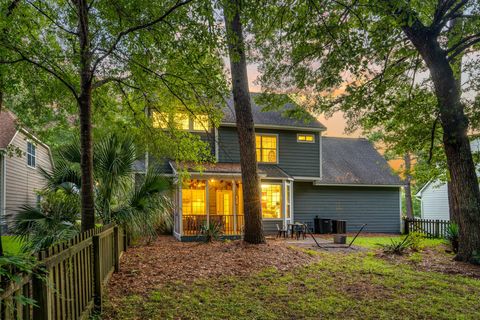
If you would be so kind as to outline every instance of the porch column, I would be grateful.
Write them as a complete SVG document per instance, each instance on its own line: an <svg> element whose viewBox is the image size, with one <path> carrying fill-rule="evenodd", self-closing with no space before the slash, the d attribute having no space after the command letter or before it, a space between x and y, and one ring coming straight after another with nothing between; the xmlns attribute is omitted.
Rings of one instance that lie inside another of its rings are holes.
<svg viewBox="0 0 480 320"><path fill-rule="evenodd" d="M183 233L183 217L182 198L182 181L179 181L177 187L177 191L178 197L177 201L178 205L177 210L177 214L179 221L179 233L182 237Z"/></svg>
<svg viewBox="0 0 480 320"><path fill-rule="evenodd" d="M237 191L236 186L236 181L234 180L232 180L232 185L233 201L233 225L234 235L237 231L237 206L236 199L237 201L236 194Z"/></svg>
<svg viewBox="0 0 480 320"><path fill-rule="evenodd" d="M287 214L286 216L287 208L287 195L286 180L282 180L282 195L283 193L282 200L282 212L283 222L283 226L287 226Z"/></svg>
<svg viewBox="0 0 480 320"><path fill-rule="evenodd" d="M206 206L207 226L207 229L209 226L209 214L210 216L209 209L209 181L207 177L205 184L205 191L206 198L205 202Z"/></svg>

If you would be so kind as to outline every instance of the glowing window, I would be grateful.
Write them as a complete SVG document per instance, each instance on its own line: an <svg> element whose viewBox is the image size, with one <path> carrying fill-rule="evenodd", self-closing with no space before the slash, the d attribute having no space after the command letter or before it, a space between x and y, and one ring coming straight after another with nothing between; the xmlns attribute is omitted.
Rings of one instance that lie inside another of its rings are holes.
<svg viewBox="0 0 480 320"><path fill-rule="evenodd" d="M153 126L154 128L158 128L165 129L168 127L168 114L164 112L160 112L154 111L152 114Z"/></svg>
<svg viewBox="0 0 480 320"><path fill-rule="evenodd" d="M277 163L277 135L268 135L256 134L256 154L258 162L273 163Z"/></svg>
<svg viewBox="0 0 480 320"><path fill-rule="evenodd" d="M190 121L187 113L176 113L174 117L174 124L177 129L184 130L189 130L190 128Z"/></svg>
<svg viewBox="0 0 480 320"><path fill-rule="evenodd" d="M261 196L262 214L263 218L277 219L281 219L281 210L282 202L281 189L281 185L275 184L261 184Z"/></svg>
<svg viewBox="0 0 480 320"><path fill-rule="evenodd" d="M193 117L193 130L196 131L205 131L209 130L209 119L208 115L197 115Z"/></svg>
<svg viewBox="0 0 480 320"><path fill-rule="evenodd" d="M315 142L315 138L314 134L297 134L297 142L306 143L313 143Z"/></svg>
<svg viewBox="0 0 480 320"><path fill-rule="evenodd" d="M185 184L182 190L182 205L183 215L206 215L206 195L205 184L203 181L191 180Z"/></svg>

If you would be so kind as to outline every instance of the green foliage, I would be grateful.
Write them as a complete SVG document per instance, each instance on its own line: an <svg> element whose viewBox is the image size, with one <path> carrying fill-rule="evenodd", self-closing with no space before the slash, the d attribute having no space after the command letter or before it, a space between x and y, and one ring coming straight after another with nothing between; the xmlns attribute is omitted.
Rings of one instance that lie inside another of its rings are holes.
<svg viewBox="0 0 480 320"><path fill-rule="evenodd" d="M206 223L201 226L201 235L206 243L210 243L219 239L223 233L222 230L222 225L219 223L214 222L210 222L209 224Z"/></svg>
<svg viewBox="0 0 480 320"><path fill-rule="evenodd" d="M7 255L3 256L0 256L0 277L2 280L2 284L11 282L12 283L20 284L23 280L23 276L27 276L31 275L38 278L45 280L43 275L37 271L39 270L37 267L35 258L29 255L14 255L12 256ZM17 302L22 305L36 305L34 300L24 296L23 294L13 295L13 301ZM0 294L5 293L5 287L2 285L0 288ZM4 303L8 303L8 301L4 299Z"/></svg>
<svg viewBox="0 0 480 320"><path fill-rule="evenodd" d="M96 211L103 224L107 224L113 221L122 225L133 235L139 235L147 237L153 236L159 231L165 232L171 229L172 225L171 211L172 205L167 195L171 188L170 184L157 169L152 169L144 175L133 172L133 166L138 157L136 148L132 138L117 134L108 134L100 138L94 145L94 173L96 201L95 199ZM77 138L73 140L71 144L67 145L58 153L59 163L51 173L45 173L48 180L48 187L52 190L70 188L74 190L81 190L80 165L80 146Z"/></svg>
<svg viewBox="0 0 480 320"><path fill-rule="evenodd" d="M424 246L423 245L423 239L425 238L423 234L418 232L413 232L409 234L409 246L412 251L417 251L415 252L422 250Z"/></svg>
<svg viewBox="0 0 480 320"><path fill-rule="evenodd" d="M7 255L17 255L21 253L23 244L18 238L19 237L11 236L1 236L1 239L4 252Z"/></svg>
<svg viewBox="0 0 480 320"><path fill-rule="evenodd" d="M33 251L39 251L47 248L54 244L66 241L72 238L80 232L80 227L78 223L80 216L80 206L78 190L72 189L67 189L62 187L56 190L49 190L42 193L42 199L39 207L25 206L13 217L13 224L12 231L21 241L23 250L28 252Z"/></svg>
<svg viewBox="0 0 480 320"><path fill-rule="evenodd" d="M407 250L411 248L412 244L412 240L408 234L407 236L402 239L397 240L393 239L390 240L392 241L388 244L378 244L383 250L385 253L399 255L403 255Z"/></svg>
<svg viewBox="0 0 480 320"><path fill-rule="evenodd" d="M453 252L456 253L458 252L459 244L459 227L457 223L451 222L447 229L446 236L446 240L448 241Z"/></svg>

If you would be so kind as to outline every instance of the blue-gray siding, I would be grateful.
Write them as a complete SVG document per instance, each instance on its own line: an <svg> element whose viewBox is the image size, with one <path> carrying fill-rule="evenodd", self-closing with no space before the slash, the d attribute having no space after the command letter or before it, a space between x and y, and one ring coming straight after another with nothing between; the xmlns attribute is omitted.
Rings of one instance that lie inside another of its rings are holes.
<svg viewBox="0 0 480 320"><path fill-rule="evenodd" d="M358 230L361 224L368 224L364 231L373 232L377 232L396 233L400 232L400 189L392 187L327 187L313 186L312 183L302 182L295 182L293 191L294 199L294 220L313 225L313 220L317 214L319 218L346 220L348 231L354 231Z"/></svg>
<svg viewBox="0 0 480 320"><path fill-rule="evenodd" d="M279 152L278 163L277 165L289 174L295 176L320 177L320 165L319 134L315 132L315 143L297 143L297 133L306 133L301 131L279 130L256 129L256 133L263 133L278 134ZM219 162L240 162L240 154L236 128L230 127L221 127L218 129L219 137Z"/></svg>

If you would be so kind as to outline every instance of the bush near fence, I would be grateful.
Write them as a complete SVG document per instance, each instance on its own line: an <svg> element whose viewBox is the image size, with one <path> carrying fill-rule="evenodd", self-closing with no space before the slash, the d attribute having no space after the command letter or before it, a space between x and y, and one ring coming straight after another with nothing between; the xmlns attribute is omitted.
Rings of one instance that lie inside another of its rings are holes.
<svg viewBox="0 0 480 320"><path fill-rule="evenodd" d="M19 274L17 282L1 283L4 290L0 296L0 320L21 319L47 320L68 319L87 319L94 313L100 313L102 306L102 290L112 274L119 270L119 260L122 254L127 248L127 237L122 228L112 225L96 228L80 234L68 242L56 245L38 254L38 264L37 273L44 275L40 277ZM21 303L21 296L35 300L35 305Z"/></svg>
<svg viewBox="0 0 480 320"><path fill-rule="evenodd" d="M446 238L448 230L450 225L450 221L446 220L441 220L419 219L414 219L404 218L405 235L411 232L416 232L422 234L428 238Z"/></svg>

